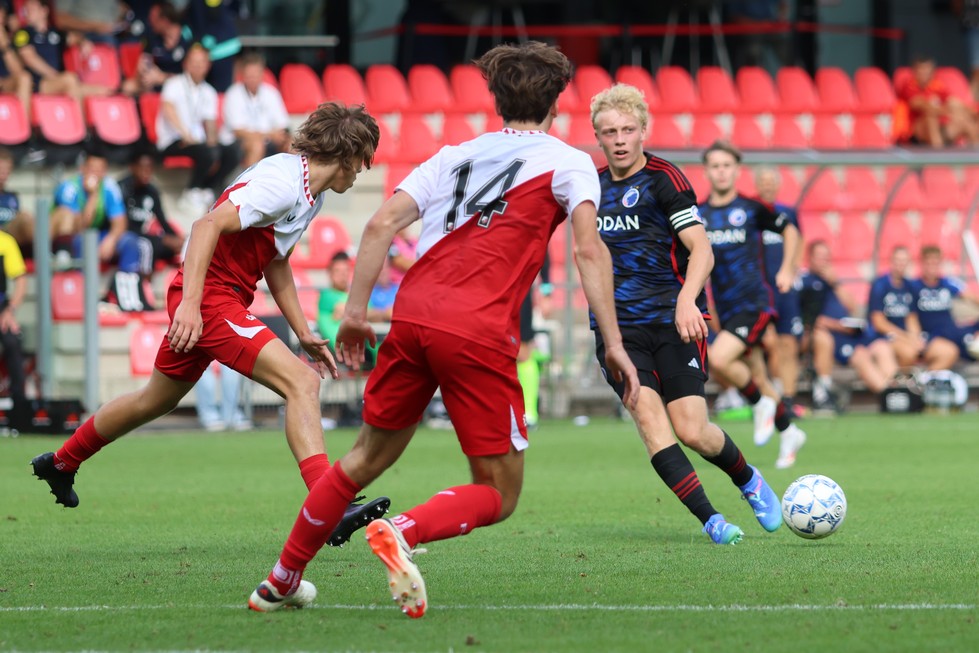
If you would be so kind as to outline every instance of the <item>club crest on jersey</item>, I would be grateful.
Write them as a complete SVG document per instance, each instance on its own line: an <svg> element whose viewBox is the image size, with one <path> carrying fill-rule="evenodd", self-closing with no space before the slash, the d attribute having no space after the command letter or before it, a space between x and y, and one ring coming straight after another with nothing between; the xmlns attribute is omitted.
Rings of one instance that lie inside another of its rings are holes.
<svg viewBox="0 0 979 653"><path fill-rule="evenodd" d="M747 220L747 214L742 208L735 208L729 213L728 220L732 226L739 227L743 226Z"/></svg>
<svg viewBox="0 0 979 653"><path fill-rule="evenodd" d="M633 208L638 202L641 195L637 187L631 187L624 195L622 199L622 203L625 208Z"/></svg>

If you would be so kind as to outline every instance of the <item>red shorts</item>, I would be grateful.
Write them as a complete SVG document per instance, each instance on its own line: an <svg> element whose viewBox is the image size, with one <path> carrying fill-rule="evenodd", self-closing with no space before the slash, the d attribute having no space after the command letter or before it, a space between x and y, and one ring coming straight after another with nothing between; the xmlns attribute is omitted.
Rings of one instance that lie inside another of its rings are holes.
<svg viewBox="0 0 979 653"><path fill-rule="evenodd" d="M250 378L259 353L266 344L277 337L266 325L249 312L238 295L230 291L217 291L207 288L201 306L203 325L201 338L189 352L177 353L171 350L168 340L164 337L155 360L155 368L167 376L179 381L196 382L213 359ZM168 312L172 321L174 313L182 298L182 287L173 285L168 291L167 304Z"/></svg>
<svg viewBox="0 0 979 653"><path fill-rule="evenodd" d="M463 450L467 456L504 455L512 448L523 450L528 446L522 390L516 375L516 361L512 356L449 333L411 323L398 321L394 323L379 349L377 366L369 376L364 396L363 421L375 427L392 430L403 429L419 423L437 387L441 387L442 398Z"/></svg>

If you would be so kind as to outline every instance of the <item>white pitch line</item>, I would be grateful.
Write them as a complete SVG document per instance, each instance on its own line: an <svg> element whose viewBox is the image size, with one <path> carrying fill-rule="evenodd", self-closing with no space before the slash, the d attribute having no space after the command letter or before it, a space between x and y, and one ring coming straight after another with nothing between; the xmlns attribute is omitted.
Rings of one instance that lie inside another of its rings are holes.
<svg viewBox="0 0 979 653"><path fill-rule="evenodd" d="M525 612L529 611L546 612L552 611L645 612L773 612L848 611L942 611L946 610L965 611L978 609L976 604L944 604L918 603L914 604L820 605L807 604L751 605L734 604L728 605L611 605L589 604L521 605L438 605L428 606L431 611L450 610L517 611ZM0 607L0 612L62 612L125 611L196 610L244 610L247 606L243 603L234 605L137 605L123 606L101 605L79 606L12 606ZM393 610L392 606L384 604L356 605L339 604L310 605L307 609L343 610L358 611Z"/></svg>

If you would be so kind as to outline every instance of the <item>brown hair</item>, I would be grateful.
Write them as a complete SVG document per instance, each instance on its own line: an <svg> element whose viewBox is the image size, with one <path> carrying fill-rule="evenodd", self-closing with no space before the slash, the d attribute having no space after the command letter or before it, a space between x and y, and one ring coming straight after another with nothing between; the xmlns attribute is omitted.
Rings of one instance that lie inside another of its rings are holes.
<svg viewBox="0 0 979 653"><path fill-rule="evenodd" d="M505 44L494 47L474 62L487 80L489 88L495 99L496 110L505 121L530 121L541 124L547 117L548 113L560 94L568 85L572 76L572 65L565 55L555 48L537 41L531 41L517 46Z"/></svg>
<svg viewBox="0 0 979 653"><path fill-rule="evenodd" d="M336 102L329 102L320 105L309 116L298 129L292 144L293 150L314 160L326 163L338 162L344 169L350 169L350 165L357 166L360 160L369 169L379 142L379 128L375 119L367 113L363 104L348 107Z"/></svg>
<svg viewBox="0 0 979 653"><path fill-rule="evenodd" d="M742 159L741 152L731 142L724 140L716 140L703 152L702 161L706 165L708 156L714 152L724 152L734 157L735 161L740 164Z"/></svg>
<svg viewBox="0 0 979 653"><path fill-rule="evenodd" d="M266 66L266 62L263 56L256 52L249 52L241 56L237 62L239 69L249 65L258 65L264 67Z"/></svg>
<svg viewBox="0 0 979 653"><path fill-rule="evenodd" d="M938 246L934 245L926 245L921 248L921 258L923 259L930 256L937 256L941 257L942 252Z"/></svg>

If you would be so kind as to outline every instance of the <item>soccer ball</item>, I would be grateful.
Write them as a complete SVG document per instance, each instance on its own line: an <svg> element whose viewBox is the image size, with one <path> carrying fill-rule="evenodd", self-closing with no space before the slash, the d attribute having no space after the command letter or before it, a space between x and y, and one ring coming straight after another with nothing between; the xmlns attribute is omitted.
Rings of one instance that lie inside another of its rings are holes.
<svg viewBox="0 0 979 653"><path fill-rule="evenodd" d="M792 532L806 539L820 539L828 536L837 530L843 522L847 511L847 503L843 490L831 479L823 475L811 474L800 477L789 486L783 495L782 504L783 520Z"/></svg>

